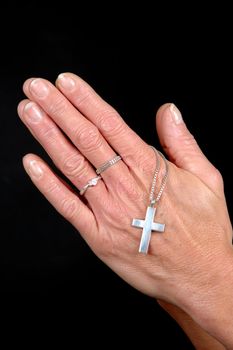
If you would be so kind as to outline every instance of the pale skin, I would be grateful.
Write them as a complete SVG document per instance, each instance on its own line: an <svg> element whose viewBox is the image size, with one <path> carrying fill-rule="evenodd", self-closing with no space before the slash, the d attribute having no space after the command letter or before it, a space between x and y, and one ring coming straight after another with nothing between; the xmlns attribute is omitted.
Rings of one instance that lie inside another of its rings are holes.
<svg viewBox="0 0 233 350"><path fill-rule="evenodd" d="M22 101L18 107L19 116L34 136L42 145L56 165L73 184L77 189L81 189L90 179L96 176L95 169L117 154L121 155L122 160L101 174L102 178L95 187L90 188L86 191L84 200L55 175L42 159L30 153L24 157L23 162L26 171L35 185L49 201L80 233L98 257L127 282L142 292L159 300L161 305L174 317L188 335L197 349L233 349L233 300L232 295L233 277L232 229L225 200L222 177L219 172L204 156L193 137L189 132L177 108L171 104L162 105L157 114L156 123L159 139L169 159L169 174L168 181L157 210L155 221L167 224L164 234L153 233L147 255L138 253L141 234L141 230L130 226L133 218L144 219L156 160L154 151L135 133L127 125L115 110L98 96L90 86L74 74L64 73L56 80L56 86L43 79L28 79L24 85L24 91L28 99ZM159 184L164 173L164 165L159 176Z"/></svg>

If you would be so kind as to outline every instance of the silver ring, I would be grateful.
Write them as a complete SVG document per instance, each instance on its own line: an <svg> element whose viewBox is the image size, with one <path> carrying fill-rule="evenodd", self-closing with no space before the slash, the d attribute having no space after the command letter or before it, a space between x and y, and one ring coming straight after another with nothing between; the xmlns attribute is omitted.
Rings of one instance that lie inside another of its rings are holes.
<svg viewBox="0 0 233 350"><path fill-rule="evenodd" d="M98 182L101 178L101 176L100 176L93 178L89 180L85 186L80 190L80 195L84 195L84 194L89 187L91 187L96 186Z"/></svg>
<svg viewBox="0 0 233 350"><path fill-rule="evenodd" d="M117 155L114 158L106 162L98 168L96 170L97 175L101 174L102 172L106 170L110 167L118 162L118 161L122 159L121 156Z"/></svg>

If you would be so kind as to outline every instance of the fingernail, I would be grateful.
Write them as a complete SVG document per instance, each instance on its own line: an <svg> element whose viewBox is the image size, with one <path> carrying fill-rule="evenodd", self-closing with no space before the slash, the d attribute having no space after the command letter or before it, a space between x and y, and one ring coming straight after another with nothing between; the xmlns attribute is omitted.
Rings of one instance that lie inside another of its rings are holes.
<svg viewBox="0 0 233 350"><path fill-rule="evenodd" d="M183 123L183 119L181 113L177 107L173 104L171 104L169 108L171 113L172 119L175 124L178 125L182 123Z"/></svg>
<svg viewBox="0 0 233 350"><path fill-rule="evenodd" d="M35 103L31 102L30 102L25 106L24 111L24 115L26 120L30 123L36 123L40 122L43 117L43 112Z"/></svg>
<svg viewBox="0 0 233 350"><path fill-rule="evenodd" d="M59 85L63 88L69 91L72 91L75 87L75 83L74 79L73 79L70 77L64 74L60 74L57 79Z"/></svg>
<svg viewBox="0 0 233 350"><path fill-rule="evenodd" d="M49 92L48 86L47 86L45 82L38 78L38 79L33 80L30 85L30 91L35 95L40 98L43 98L47 96Z"/></svg>
<svg viewBox="0 0 233 350"><path fill-rule="evenodd" d="M29 175L38 179L42 177L43 173L43 171L41 167L40 166L37 161L33 160L31 160L28 165L27 171Z"/></svg>

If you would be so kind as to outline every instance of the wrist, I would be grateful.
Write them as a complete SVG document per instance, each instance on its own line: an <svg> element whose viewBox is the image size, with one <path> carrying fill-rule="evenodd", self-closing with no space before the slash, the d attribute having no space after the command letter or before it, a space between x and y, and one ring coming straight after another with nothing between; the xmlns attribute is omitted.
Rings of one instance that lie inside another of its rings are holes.
<svg viewBox="0 0 233 350"><path fill-rule="evenodd" d="M233 252L231 248L229 252L217 260L214 268L210 270L204 288L196 292L195 291L189 301L184 305L184 309L202 328L221 342L228 348L233 348L233 316L232 318L233 310Z"/></svg>
<svg viewBox="0 0 233 350"><path fill-rule="evenodd" d="M183 330L186 334L196 349L205 349L218 350L222 350L226 349L222 344L209 334L205 331L186 313L182 310L176 306L160 300L158 300L159 305L173 317Z"/></svg>

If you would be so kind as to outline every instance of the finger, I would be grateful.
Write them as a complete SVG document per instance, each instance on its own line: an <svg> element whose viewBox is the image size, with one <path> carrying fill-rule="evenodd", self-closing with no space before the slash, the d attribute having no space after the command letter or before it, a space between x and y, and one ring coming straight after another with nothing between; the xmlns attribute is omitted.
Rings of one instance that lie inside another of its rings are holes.
<svg viewBox="0 0 233 350"><path fill-rule="evenodd" d="M18 107L18 113L21 119L31 132L33 135L40 143L56 165L63 173L78 189L82 189L90 179L97 176L90 164L85 158L65 137L59 128L37 104L28 100L23 100ZM98 184L93 188L88 189L85 193L85 197L90 201L90 204L106 196L107 194L106 188L103 181L98 181Z"/></svg>
<svg viewBox="0 0 233 350"><path fill-rule="evenodd" d="M79 77L71 73L59 74L56 84L65 96L77 107L80 112L96 126L115 151L121 155L127 165L131 167L138 166L145 162L146 156L151 157L151 153L148 149L148 145L130 128L128 126L116 111L116 110L107 103L84 81Z"/></svg>
<svg viewBox="0 0 233 350"><path fill-rule="evenodd" d="M157 130L160 142L168 156L177 166L190 172L197 176L214 191L216 190L216 186L222 190L222 181L221 176L217 169L209 162L202 152L196 141L187 128L183 120L180 112L174 104L165 104L157 112L156 122Z"/></svg>
<svg viewBox="0 0 233 350"><path fill-rule="evenodd" d="M96 230L96 224L94 216L90 209L73 193L65 186L49 168L43 160L36 156L32 154L27 154L23 159L23 164L26 171L35 185L39 190L55 208L61 215L77 228L86 240L89 241Z"/></svg>
<svg viewBox="0 0 233 350"><path fill-rule="evenodd" d="M66 134L83 155L97 168L98 167L115 156L115 151L110 147L97 128L80 113L66 98L56 87L49 82L43 79L30 79L24 83L24 91L28 98L39 104L42 108ZM128 172L126 165L121 161L120 161L114 165L114 168L118 168L118 172L114 171L110 168L105 172L103 173L103 177L108 179L117 178L117 172L124 173Z"/></svg>

